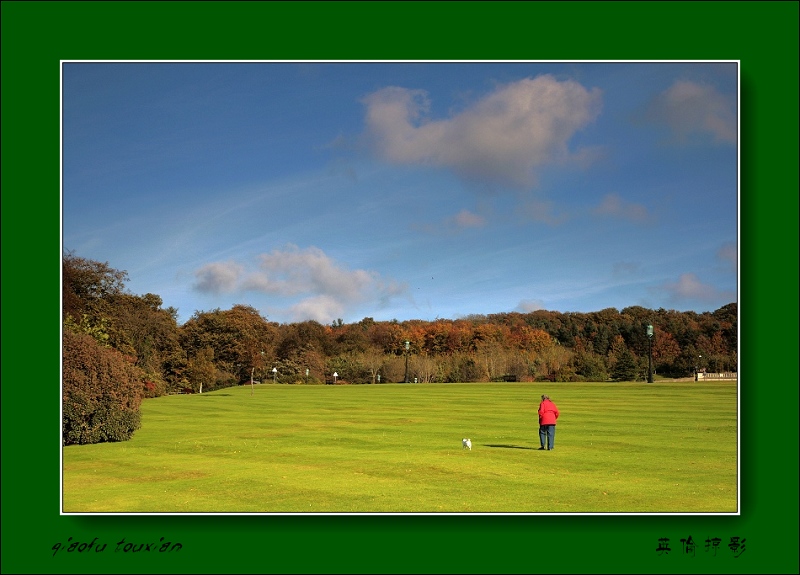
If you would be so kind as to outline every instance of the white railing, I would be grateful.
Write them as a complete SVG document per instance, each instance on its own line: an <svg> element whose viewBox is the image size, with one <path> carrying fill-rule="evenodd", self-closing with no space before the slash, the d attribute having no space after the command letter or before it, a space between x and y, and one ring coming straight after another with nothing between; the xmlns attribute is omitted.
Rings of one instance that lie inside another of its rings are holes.
<svg viewBox="0 0 800 575"><path fill-rule="evenodd" d="M705 380L737 380L737 372L706 373L708 372L697 372L695 378L696 381Z"/></svg>

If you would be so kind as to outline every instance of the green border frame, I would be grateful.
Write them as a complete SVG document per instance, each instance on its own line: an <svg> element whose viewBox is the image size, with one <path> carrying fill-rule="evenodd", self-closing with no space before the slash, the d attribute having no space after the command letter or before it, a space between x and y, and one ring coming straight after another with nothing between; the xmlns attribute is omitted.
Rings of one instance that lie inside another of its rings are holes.
<svg viewBox="0 0 800 575"><path fill-rule="evenodd" d="M775 368L797 358L798 328L784 322L798 319L798 2L8 2L2 2L2 355L2 573L798 573L798 393L796 363L773 376ZM380 59L385 60L739 60L741 64L741 363L741 516L112 516L59 516L59 399L60 317L59 84L60 60ZM124 554L111 549L122 536L129 542L155 542L161 537L184 545L179 553ZM52 545L71 540L109 542L106 552L52 555ZM746 539L746 551L735 559L726 546L731 536ZM705 552L702 543L709 536L723 539L716 558ZM691 535L698 547L695 558L682 553L680 539ZM672 553L659 556L656 551L660 537L670 537Z"/></svg>

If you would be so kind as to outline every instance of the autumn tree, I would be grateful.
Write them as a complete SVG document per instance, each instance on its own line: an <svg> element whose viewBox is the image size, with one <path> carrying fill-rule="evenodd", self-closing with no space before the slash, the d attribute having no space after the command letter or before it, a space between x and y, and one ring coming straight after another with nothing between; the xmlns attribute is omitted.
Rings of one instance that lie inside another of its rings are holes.
<svg viewBox="0 0 800 575"><path fill-rule="evenodd" d="M140 415L139 410L143 394L142 373L117 350L101 346L90 335L75 333L68 330L63 332L62 345L62 437L64 445L93 443L128 440L140 425Z"/></svg>
<svg viewBox="0 0 800 575"><path fill-rule="evenodd" d="M395 322L376 322L369 326L367 330L367 336L371 344L381 349L386 354L396 353L403 345L404 340L401 326Z"/></svg>
<svg viewBox="0 0 800 575"><path fill-rule="evenodd" d="M474 353L461 352L447 357L444 361L443 378L448 382L472 382L479 381L485 378L484 368L476 361L476 357Z"/></svg>
<svg viewBox="0 0 800 575"><path fill-rule="evenodd" d="M76 256L74 252L68 251L62 255L62 309L64 317L71 316L75 322L80 322L83 315L98 319L105 310L104 304L109 296L125 292L125 282L128 278L127 272L112 268L107 262L100 262Z"/></svg>
<svg viewBox="0 0 800 575"><path fill-rule="evenodd" d="M572 372L569 368L573 353L574 352L556 342L554 342L537 354L537 362L540 367L540 376L553 381L570 381Z"/></svg>
<svg viewBox="0 0 800 575"><path fill-rule="evenodd" d="M275 357L274 346L277 335L277 328L268 322L251 306L236 304L229 310L216 309L208 312L197 312L180 328L179 339L188 359L207 347L213 350L215 366L224 373L234 374L241 380L249 376L253 367L265 377L271 367L271 360Z"/></svg>
<svg viewBox="0 0 800 575"><path fill-rule="evenodd" d="M228 310L197 311L183 326L177 326L177 310L165 307L157 294L134 295L126 291L127 272L65 251L62 259L63 295L62 307L64 332L91 336L99 346L119 351L133 367L139 369L150 386L153 382L164 384L153 395L166 391L168 384L195 378L208 348L213 353L204 360L214 365L213 383L209 372L203 376L204 388L249 380L251 372L261 379L271 380L273 365L283 383L323 380L335 370L352 383L374 383L380 371L384 381L403 381L407 340L410 345L409 366L422 381L481 381L513 374L517 379L604 380L609 376L633 379L645 372L650 343L645 326L652 324L656 330L652 345L653 367L661 374L684 378L700 365L712 371L737 371L738 307L735 301L712 312L677 311L630 306L618 311L615 307L587 313L540 310L528 313L508 312L487 315L471 314L456 319L375 321L371 316L349 325L339 318L327 326L311 321L279 325L268 321L249 305L239 304Z"/></svg>
<svg viewBox="0 0 800 575"><path fill-rule="evenodd" d="M371 346L361 353L360 362L368 371L370 378L369 383L375 384L387 359L387 354L383 353L382 349L375 346Z"/></svg>
<svg viewBox="0 0 800 575"><path fill-rule="evenodd" d="M673 364L680 355L680 348L673 336L669 333L664 331L658 327L655 327L652 348L653 366L657 371L661 372L665 371L669 372L673 371Z"/></svg>
<svg viewBox="0 0 800 575"><path fill-rule="evenodd" d="M110 318L110 341L112 346L135 359L135 364L145 372L149 380L158 382L160 388L165 388L166 384L165 380L175 381L177 374L174 368L183 356L178 336L177 311L173 308L162 308L162 297L149 293L141 296L125 293L118 293L110 296L107 303L107 313Z"/></svg>
<svg viewBox="0 0 800 575"><path fill-rule="evenodd" d="M334 348L332 340L331 328L312 320L284 325L276 329L275 360L280 367L282 376L295 380L305 377L305 368L316 377L324 380L327 358Z"/></svg>
<svg viewBox="0 0 800 575"><path fill-rule="evenodd" d="M217 379L217 369L214 363L214 350L210 347L204 347L196 352L187 362L187 367L185 376L190 388L198 393L202 393L204 384L207 390L214 386Z"/></svg>
<svg viewBox="0 0 800 575"><path fill-rule="evenodd" d="M423 353L413 356L410 365L410 370L413 376L410 376L413 382L415 377L419 383L430 383L438 380L439 363L434 355L424 352Z"/></svg>
<svg viewBox="0 0 800 575"><path fill-rule="evenodd" d="M598 354L584 350L576 353L572 360L575 372L579 376L585 381L605 381L609 378L608 369L604 357Z"/></svg>
<svg viewBox="0 0 800 575"><path fill-rule="evenodd" d="M129 293L124 286L128 273L113 268L106 262L101 262L79 257L67 251L62 258L62 308L64 329L73 333L84 333L93 337L100 345L115 349L121 353L134 365L142 371L147 384L153 388L151 394L158 395L165 393L168 387L167 380L176 378L174 366L182 354L177 336L177 310L172 308L162 309L162 299L153 293L140 296Z"/></svg>

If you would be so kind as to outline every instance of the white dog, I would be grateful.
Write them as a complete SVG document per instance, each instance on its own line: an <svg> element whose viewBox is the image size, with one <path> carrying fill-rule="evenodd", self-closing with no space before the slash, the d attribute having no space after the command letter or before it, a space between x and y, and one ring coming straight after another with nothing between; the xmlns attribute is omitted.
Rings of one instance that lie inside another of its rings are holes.
<svg viewBox="0 0 800 575"><path fill-rule="evenodd" d="M466 438L462 439L462 449L465 448L471 450L472 446L471 440L469 438Z"/></svg>

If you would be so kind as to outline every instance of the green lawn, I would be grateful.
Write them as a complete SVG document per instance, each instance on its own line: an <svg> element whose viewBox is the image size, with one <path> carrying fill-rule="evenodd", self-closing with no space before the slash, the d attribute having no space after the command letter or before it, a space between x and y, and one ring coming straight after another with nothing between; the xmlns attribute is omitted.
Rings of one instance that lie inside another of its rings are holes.
<svg viewBox="0 0 800 575"><path fill-rule="evenodd" d="M737 382L709 383L593 383L401 384L346 386L259 385L225 389L200 395L178 395L146 400L142 406L142 426L128 442L64 447L63 452L63 512L68 513L104 512L169 513L371 513L737 513ZM553 451L539 451L537 411L540 394L548 393L561 411ZM461 438L472 438L473 451L462 449Z"/></svg>

